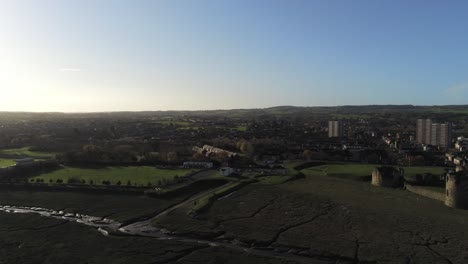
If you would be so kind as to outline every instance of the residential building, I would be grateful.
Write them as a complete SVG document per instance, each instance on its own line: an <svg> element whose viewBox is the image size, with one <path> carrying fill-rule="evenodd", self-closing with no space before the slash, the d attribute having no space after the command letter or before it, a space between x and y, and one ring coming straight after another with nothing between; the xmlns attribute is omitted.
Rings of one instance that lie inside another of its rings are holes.
<svg viewBox="0 0 468 264"><path fill-rule="evenodd" d="M196 162L191 161L187 162L184 162L183 165L184 168L199 168L208 169L213 168L213 163L211 162Z"/></svg>
<svg viewBox="0 0 468 264"><path fill-rule="evenodd" d="M464 151L468 149L468 138L460 137L458 137L456 142L455 145L455 149L459 151Z"/></svg>
<svg viewBox="0 0 468 264"><path fill-rule="evenodd" d="M341 138L343 135L343 126L341 121L329 121L328 124L328 134L329 138Z"/></svg>
<svg viewBox="0 0 468 264"><path fill-rule="evenodd" d="M423 144L430 144L427 142L430 142L430 133L431 125L432 123L430 119L418 119L417 122L416 139L418 143Z"/></svg>
<svg viewBox="0 0 468 264"><path fill-rule="evenodd" d="M220 175L223 176L229 176L234 173L234 169L230 167L221 167L219 170Z"/></svg>
<svg viewBox="0 0 468 264"><path fill-rule="evenodd" d="M431 119L417 119L417 142L421 144L431 145L438 146L445 148L449 148L451 143L452 129L450 123L432 123Z"/></svg>

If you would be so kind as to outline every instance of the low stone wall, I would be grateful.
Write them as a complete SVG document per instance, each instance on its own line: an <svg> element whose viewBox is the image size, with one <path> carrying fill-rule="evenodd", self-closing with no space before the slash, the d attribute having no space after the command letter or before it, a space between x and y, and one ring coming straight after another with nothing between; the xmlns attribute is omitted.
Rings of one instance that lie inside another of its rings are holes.
<svg viewBox="0 0 468 264"><path fill-rule="evenodd" d="M415 186L407 184L405 186L407 190L413 193L430 198L441 201L441 202L445 202L445 194L428 189L422 186Z"/></svg>

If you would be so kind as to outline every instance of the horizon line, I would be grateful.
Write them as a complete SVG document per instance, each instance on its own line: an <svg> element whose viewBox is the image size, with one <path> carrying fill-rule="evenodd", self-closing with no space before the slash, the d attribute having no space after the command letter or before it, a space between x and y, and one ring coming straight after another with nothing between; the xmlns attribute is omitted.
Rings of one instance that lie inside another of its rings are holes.
<svg viewBox="0 0 468 264"><path fill-rule="evenodd" d="M460 104L438 105L426 105L404 104L357 104L355 105L349 104L345 105L338 105L316 106L310 106L288 105L280 105L268 107L250 108L236 108L204 109L186 110L182 109L158 110L128 110L106 111L16 111L0 110L0 113L17 113L48 114L83 114L106 113L132 113L155 112L204 112L227 111L238 111L259 110L263 110L277 108L284 108L288 107L293 108L328 108L351 107L383 106L391 106L424 107L454 107L452 106L461 107L465 106L468 107L468 104Z"/></svg>

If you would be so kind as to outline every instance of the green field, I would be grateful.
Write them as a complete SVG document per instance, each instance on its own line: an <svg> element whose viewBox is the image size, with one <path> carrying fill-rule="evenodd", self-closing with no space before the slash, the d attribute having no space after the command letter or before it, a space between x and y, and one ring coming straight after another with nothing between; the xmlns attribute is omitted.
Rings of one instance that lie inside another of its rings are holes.
<svg viewBox="0 0 468 264"><path fill-rule="evenodd" d="M0 159L0 168L3 168L12 166L16 164L16 162L14 160L10 159Z"/></svg>
<svg viewBox="0 0 468 264"><path fill-rule="evenodd" d="M326 165L322 165L309 168L302 170L303 173L307 175L321 175L340 178L345 178L357 180L361 180L364 177L372 175L372 170L378 165L366 164L328 164Z"/></svg>
<svg viewBox="0 0 468 264"><path fill-rule="evenodd" d="M193 212L199 212L206 208L212 203L213 203L216 198L224 195L229 193L232 189L236 188L241 184L243 183L239 182L233 182L223 187L215 190L209 194L206 195L197 200L192 208Z"/></svg>
<svg viewBox="0 0 468 264"><path fill-rule="evenodd" d="M243 132L247 131L247 126L245 125L241 125L236 127L235 126L235 130L240 131L238 132Z"/></svg>
<svg viewBox="0 0 468 264"><path fill-rule="evenodd" d="M67 183L70 178L77 179L80 181L84 180L87 185L93 180L93 184L102 185L104 181L109 181L111 185L116 185L120 181L121 185L126 185L130 180L131 186L148 186L148 182L153 186L162 184L175 178L185 176L195 171L196 170L184 169L160 169L148 166L142 166L138 167L134 166L128 167L114 167L92 168L65 167L61 169L34 177L33 179L43 179L45 183L49 183L51 179L54 183L58 179L62 179L64 183Z"/></svg>
<svg viewBox="0 0 468 264"><path fill-rule="evenodd" d="M323 175L332 177L352 179L355 180L362 180L372 175L372 172L375 167L379 167L381 165L368 164L342 163L338 163L334 164L330 164L312 167L303 170L302 172L307 175ZM428 167L404 167L405 172L405 176L410 177L414 176L418 174L430 173L436 175L443 174L445 170L443 167Z"/></svg>
<svg viewBox="0 0 468 264"><path fill-rule="evenodd" d="M404 167L405 172L405 176L410 177L417 175L415 174L419 174L430 173L436 175L440 175L445 173L445 169L442 167L432 167L426 166L428 167Z"/></svg>
<svg viewBox="0 0 468 264"><path fill-rule="evenodd" d="M46 158L50 158L55 156L57 154L52 152L47 152L31 151L28 146L23 148L11 149L6 149L0 150L0 155L6 155L25 156L31 157Z"/></svg>
<svg viewBox="0 0 468 264"><path fill-rule="evenodd" d="M158 120L160 121L156 121L155 123L167 125L171 125L184 126L190 126L191 124L190 122L184 121L180 121L164 120Z"/></svg>
<svg viewBox="0 0 468 264"><path fill-rule="evenodd" d="M259 182L258 182L259 184L270 185L277 185L282 184L293 178L295 176L287 175L280 175L278 176L270 176L262 177L258 178Z"/></svg>

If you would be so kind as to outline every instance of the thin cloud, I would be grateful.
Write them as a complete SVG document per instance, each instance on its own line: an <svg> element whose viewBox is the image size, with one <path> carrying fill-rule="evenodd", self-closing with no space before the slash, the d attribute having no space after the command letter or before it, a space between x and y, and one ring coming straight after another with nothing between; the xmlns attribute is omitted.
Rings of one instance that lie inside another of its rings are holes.
<svg viewBox="0 0 468 264"><path fill-rule="evenodd" d="M59 69L58 70L58 71L63 72L79 72L83 70L79 68L61 68Z"/></svg>
<svg viewBox="0 0 468 264"><path fill-rule="evenodd" d="M450 95L457 96L465 94L467 91L468 93L468 82L466 82L464 83L458 84L450 87L445 90L445 94Z"/></svg>

